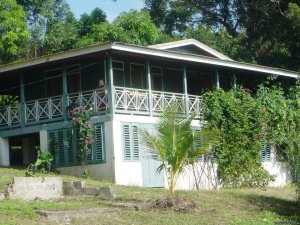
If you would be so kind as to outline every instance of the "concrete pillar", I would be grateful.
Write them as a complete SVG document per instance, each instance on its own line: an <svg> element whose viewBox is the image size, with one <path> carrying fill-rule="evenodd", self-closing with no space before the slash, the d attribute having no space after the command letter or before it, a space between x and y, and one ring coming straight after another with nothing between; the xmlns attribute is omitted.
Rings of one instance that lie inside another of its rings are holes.
<svg viewBox="0 0 300 225"><path fill-rule="evenodd" d="M40 147L41 151L48 151L48 135L47 130L40 130L39 134L40 140Z"/></svg>
<svg viewBox="0 0 300 225"><path fill-rule="evenodd" d="M34 137L24 137L26 138L22 138L22 142L23 160L23 165L28 165L35 162L36 158L36 154L35 141Z"/></svg>
<svg viewBox="0 0 300 225"><path fill-rule="evenodd" d="M8 138L4 138L0 137L0 166L10 166L9 151L9 140Z"/></svg>

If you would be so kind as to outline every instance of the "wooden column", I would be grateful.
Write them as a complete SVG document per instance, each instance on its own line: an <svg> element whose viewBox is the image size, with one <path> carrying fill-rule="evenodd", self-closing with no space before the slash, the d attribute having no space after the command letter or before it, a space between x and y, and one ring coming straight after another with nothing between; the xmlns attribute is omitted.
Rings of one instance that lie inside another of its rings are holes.
<svg viewBox="0 0 300 225"><path fill-rule="evenodd" d="M188 115L189 111L189 101L188 97L187 84L187 76L186 67L184 64L183 69L183 87L185 98L184 97L185 111L186 115Z"/></svg>
<svg viewBox="0 0 300 225"><path fill-rule="evenodd" d="M115 110L114 107L115 102L114 101L114 96L113 73L112 63L112 59L111 55L108 55L106 58L106 66L108 78L108 88L109 86L108 94L108 98L109 104L108 102L110 114L113 115Z"/></svg>
<svg viewBox="0 0 300 225"><path fill-rule="evenodd" d="M236 79L236 73L233 73L232 76L232 86L235 90L237 86Z"/></svg>
<svg viewBox="0 0 300 225"><path fill-rule="evenodd" d="M149 61L147 59L146 64L146 69L147 83L148 91L148 95L149 103L148 101L149 107L149 115L152 116L153 116L153 103L152 92L151 75L151 70Z"/></svg>
<svg viewBox="0 0 300 225"><path fill-rule="evenodd" d="M24 81L24 77L23 73L20 73L19 77L20 79L20 119L21 127L24 128L25 126L25 98Z"/></svg>
<svg viewBox="0 0 300 225"><path fill-rule="evenodd" d="M220 89L219 73L219 72L216 68L215 73L215 87L216 89Z"/></svg>
<svg viewBox="0 0 300 225"><path fill-rule="evenodd" d="M64 120L67 120L68 118L68 114L67 110L68 104L68 97L67 80L67 76L66 67L67 66L63 65L62 75L63 85L63 110L64 114L63 116Z"/></svg>

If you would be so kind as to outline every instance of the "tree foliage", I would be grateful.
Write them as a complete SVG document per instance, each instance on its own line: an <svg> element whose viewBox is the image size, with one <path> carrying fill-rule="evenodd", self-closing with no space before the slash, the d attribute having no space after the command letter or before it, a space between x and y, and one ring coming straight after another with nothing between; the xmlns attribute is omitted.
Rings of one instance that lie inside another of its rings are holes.
<svg viewBox="0 0 300 225"><path fill-rule="evenodd" d="M226 43L229 37L233 40L234 50L243 45L242 51L232 54L231 48L225 48L225 54L232 55L234 59L266 65L291 69L295 70L299 69L299 22L299 1L293 0L272 1L268 0L257 1L237 0L232 1L226 0L209 0L205 1L197 0L169 0L161 2L154 0L145 0L146 6L150 13L151 17L159 27L169 34L186 36L186 28L197 30L201 26L210 29ZM225 32L226 36L219 35L220 31ZM153 13L159 8L159 14Z"/></svg>
<svg viewBox="0 0 300 225"><path fill-rule="evenodd" d="M26 15L21 6L17 5L16 0L2 0L0 3L0 62L7 62L11 60L16 59L20 51L20 49L27 39L28 37L28 30L26 26Z"/></svg>

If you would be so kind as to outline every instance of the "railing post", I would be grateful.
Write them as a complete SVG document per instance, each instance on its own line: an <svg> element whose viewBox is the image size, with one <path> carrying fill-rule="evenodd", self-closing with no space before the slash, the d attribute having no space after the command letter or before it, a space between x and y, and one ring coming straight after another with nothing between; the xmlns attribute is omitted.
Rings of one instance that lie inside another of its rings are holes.
<svg viewBox="0 0 300 225"><path fill-rule="evenodd" d="M24 78L23 74L20 74L20 123L22 128L26 127L25 126L25 99L24 82Z"/></svg>
<svg viewBox="0 0 300 225"><path fill-rule="evenodd" d="M115 104L114 100L114 96L113 73L112 63L112 59L111 55L108 55L106 58L106 65L107 71L109 82L109 91L108 95L109 101L109 110L111 115L114 115L114 104Z"/></svg>
<svg viewBox="0 0 300 225"><path fill-rule="evenodd" d="M189 101L187 87L187 76L186 67L184 64L183 69L183 86L185 98L184 105L185 103L185 114L188 115L189 113Z"/></svg>
<svg viewBox="0 0 300 225"><path fill-rule="evenodd" d="M11 106L8 106L7 109L7 120L8 126L11 126L12 123L11 120L12 122L11 117Z"/></svg>
<svg viewBox="0 0 300 225"><path fill-rule="evenodd" d="M151 116L153 116L153 103L152 92L151 75L151 70L149 61L147 59L146 64L146 72L148 88L148 96L149 102L148 100L149 114Z"/></svg>
<svg viewBox="0 0 300 225"><path fill-rule="evenodd" d="M68 114L67 109L68 103L68 99L67 82L67 76L66 67L64 64L63 66L62 76L63 80L63 117L65 121L68 119Z"/></svg>

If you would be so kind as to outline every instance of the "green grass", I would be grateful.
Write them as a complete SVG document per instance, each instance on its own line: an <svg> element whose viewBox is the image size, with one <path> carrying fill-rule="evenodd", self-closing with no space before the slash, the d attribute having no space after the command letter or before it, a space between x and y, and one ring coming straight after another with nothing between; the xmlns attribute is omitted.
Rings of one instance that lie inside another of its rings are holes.
<svg viewBox="0 0 300 225"><path fill-rule="evenodd" d="M136 211L130 208L118 208L118 212L115 214L77 219L72 220L71 224L179 224L242 224L246 225L273 224L277 222L293 222L293 224L300 224L299 206L295 201L295 188L291 187L284 188L250 189L221 189L217 191L178 191L177 193L180 197L195 201L200 210L200 213L180 213L169 210L164 211L156 210ZM44 218L36 214L34 210L45 209L58 210L103 207L110 207L111 201L105 200L95 197L81 197L67 197L58 201L31 201L25 202L17 200L6 200L0 202L0 224L53 224L53 221ZM111 186L117 197L114 201L119 202L136 202L153 200L167 195L167 191L162 189L157 189L121 186L115 185L108 182L89 179L85 181L88 186ZM24 170L10 169L0 168L0 193L11 180L13 176L24 176ZM77 180L80 178L64 175L59 175L65 180Z"/></svg>

